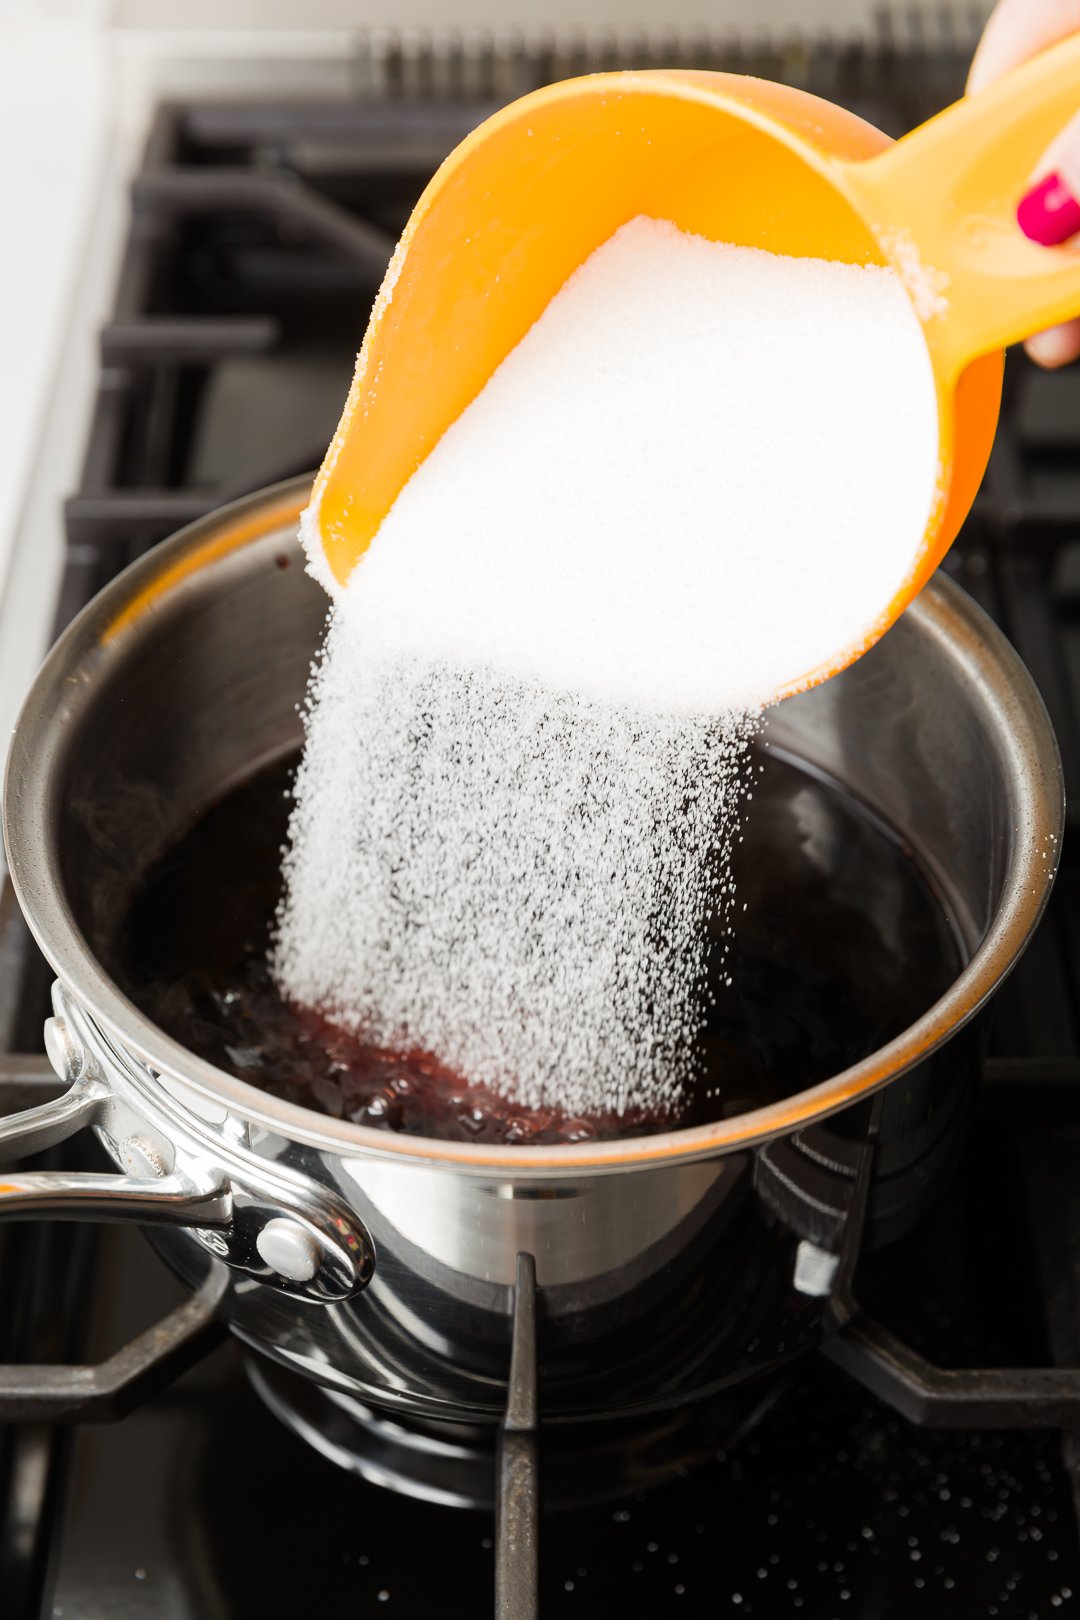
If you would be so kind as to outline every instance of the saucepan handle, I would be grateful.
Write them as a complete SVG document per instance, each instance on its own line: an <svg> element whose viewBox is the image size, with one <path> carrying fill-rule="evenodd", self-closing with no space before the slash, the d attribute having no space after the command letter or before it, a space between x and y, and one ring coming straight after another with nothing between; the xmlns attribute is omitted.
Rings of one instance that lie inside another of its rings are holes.
<svg viewBox="0 0 1080 1620"><path fill-rule="evenodd" d="M98 1127L123 1171L112 1174L74 1170L0 1171L0 1219L88 1220L183 1228L217 1260L275 1289L321 1304L349 1298L368 1284L374 1268L374 1249L367 1231L341 1199L312 1179L225 1148L170 1135L162 1148L161 1122L150 1107L147 1135L117 1131L112 1117L122 1093L113 1089L108 1061L95 1051L91 1023L58 985L53 995L58 1014L46 1023L46 1053L66 1088L35 1103L35 1094L51 1090L42 1059L28 1058L0 1059L0 1166L60 1144L85 1127Z"/></svg>
<svg viewBox="0 0 1080 1620"><path fill-rule="evenodd" d="M228 1227L230 1220L230 1199L227 1187L219 1186L200 1191L176 1175L144 1180L117 1174L68 1172L37 1172L25 1174L6 1173L0 1181L0 1219L40 1218L175 1225L191 1228Z"/></svg>
<svg viewBox="0 0 1080 1620"><path fill-rule="evenodd" d="M132 1221L142 1224L169 1224L190 1227L227 1227L232 1219L231 1192L226 1182L209 1177L205 1185L176 1172L165 1175L116 1174L69 1171L44 1171L0 1174L0 1219L34 1217L67 1220ZM108 1087L84 1068L67 1089L41 1103L0 1118L0 1163L8 1163L54 1146L97 1122L109 1098ZM0 1096L0 1110L4 1105L4 1093L18 1086L25 1095L32 1077L44 1082L43 1070L35 1064L36 1076L29 1072L29 1060L22 1059L23 1072L8 1076ZM57 1020L49 1019L47 1029L49 1047L57 1042Z"/></svg>
<svg viewBox="0 0 1080 1620"><path fill-rule="evenodd" d="M104 1098L104 1088L84 1073L68 1085L58 1078L48 1058L29 1054L18 1054L13 1057L0 1057L0 1163L46 1150L93 1123Z"/></svg>
<svg viewBox="0 0 1080 1620"><path fill-rule="evenodd" d="M225 1328L215 1318L229 1278L226 1268L220 1265L209 1272L197 1295L175 1307L170 1314L98 1366L16 1364L0 1367L0 1422L72 1422L101 1421L119 1417L181 1373L216 1343ZM35 1055L0 1056L0 1154L38 1150L52 1145L90 1121L99 1101L88 1082L66 1087L56 1076L46 1058ZM12 1186L34 1178L9 1177L4 1186Z"/></svg>

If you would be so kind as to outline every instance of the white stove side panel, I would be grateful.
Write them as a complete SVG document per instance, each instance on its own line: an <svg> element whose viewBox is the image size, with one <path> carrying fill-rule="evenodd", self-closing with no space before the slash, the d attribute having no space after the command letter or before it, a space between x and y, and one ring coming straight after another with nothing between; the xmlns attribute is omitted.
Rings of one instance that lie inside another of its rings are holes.
<svg viewBox="0 0 1080 1620"><path fill-rule="evenodd" d="M0 15L0 203L5 221L17 221L0 254L0 752L2 756L23 695L49 640L63 557L63 500L77 485L98 373L98 333L112 302L117 264L126 229L128 168L119 173L109 129L108 65L99 34L76 26L44 26Z"/></svg>

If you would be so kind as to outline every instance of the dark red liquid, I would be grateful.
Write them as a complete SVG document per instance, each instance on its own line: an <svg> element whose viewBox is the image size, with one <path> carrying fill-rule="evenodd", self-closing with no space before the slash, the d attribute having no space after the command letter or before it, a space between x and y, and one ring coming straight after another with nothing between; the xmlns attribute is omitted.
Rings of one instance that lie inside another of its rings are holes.
<svg viewBox="0 0 1080 1620"><path fill-rule="evenodd" d="M386 1052L281 999L267 968L267 946L280 890L280 850L285 841L292 759L264 770L220 801L143 877L117 940L112 969L122 988L162 1029L203 1058L277 1097L360 1124L445 1139L534 1143L634 1135L738 1114L827 1079L899 1033L949 986L962 962L946 914L917 865L882 827L830 786L765 751L736 862L738 893L733 944L725 963L717 951L701 1006L697 1083L676 1113L569 1118L554 1108L529 1112L452 1073L424 1052Z"/></svg>

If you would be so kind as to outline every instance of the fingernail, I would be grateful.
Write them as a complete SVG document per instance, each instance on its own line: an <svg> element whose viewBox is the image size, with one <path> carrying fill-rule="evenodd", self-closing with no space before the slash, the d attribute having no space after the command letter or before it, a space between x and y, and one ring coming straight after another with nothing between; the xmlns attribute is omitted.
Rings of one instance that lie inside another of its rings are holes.
<svg viewBox="0 0 1080 1620"><path fill-rule="evenodd" d="M1054 172L1044 178L1023 197L1017 208L1017 219L1023 233L1031 240L1046 246L1059 245L1080 231L1080 205L1059 173Z"/></svg>

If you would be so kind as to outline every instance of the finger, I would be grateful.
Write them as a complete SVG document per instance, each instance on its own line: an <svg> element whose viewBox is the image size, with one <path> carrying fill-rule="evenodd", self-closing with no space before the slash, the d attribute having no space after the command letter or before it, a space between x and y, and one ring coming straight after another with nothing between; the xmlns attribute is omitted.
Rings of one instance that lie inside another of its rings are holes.
<svg viewBox="0 0 1080 1620"><path fill-rule="evenodd" d="M994 82L1010 69L1058 41L1080 30L1080 0L998 0L984 31L974 56L967 83L967 93L971 94Z"/></svg>
<svg viewBox="0 0 1080 1620"><path fill-rule="evenodd" d="M1044 246L1058 246L1080 232L1080 115L1076 115L1053 141L1036 166L1032 182L1017 206L1017 219L1021 229L1028 238Z"/></svg>
<svg viewBox="0 0 1080 1620"><path fill-rule="evenodd" d="M1025 235L1044 246L1059 246L1080 232L1080 115L1076 115L1051 144L1036 167L1036 179L1016 209L1018 222ZM1030 357L1044 369L1057 369L1080 357L1080 320L1076 319L1032 336L1025 346Z"/></svg>
<svg viewBox="0 0 1080 1620"><path fill-rule="evenodd" d="M1032 360L1045 369L1056 369L1071 363L1080 357L1080 320L1072 320L1059 327L1033 335L1025 344L1025 349Z"/></svg>
<svg viewBox="0 0 1080 1620"><path fill-rule="evenodd" d="M1032 180L1037 181L1048 175L1057 173L1073 196L1080 200L1080 113L1077 113L1055 138L1040 158L1032 173ZM1077 99L1080 100L1080 83L1077 87Z"/></svg>

